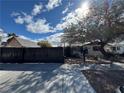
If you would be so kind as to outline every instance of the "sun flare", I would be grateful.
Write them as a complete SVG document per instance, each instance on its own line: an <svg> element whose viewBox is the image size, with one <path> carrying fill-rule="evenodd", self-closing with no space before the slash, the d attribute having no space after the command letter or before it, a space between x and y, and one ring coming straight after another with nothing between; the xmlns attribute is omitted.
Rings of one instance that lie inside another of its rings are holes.
<svg viewBox="0 0 124 93"><path fill-rule="evenodd" d="M78 18L81 19L87 17L90 11L89 7L89 3L87 2L83 2L79 8L77 9L76 9L75 13L76 13Z"/></svg>
<svg viewBox="0 0 124 93"><path fill-rule="evenodd" d="M81 7L80 7L82 12L84 16L88 16L87 15L89 12L89 6L88 2L83 2L85 3L82 3Z"/></svg>

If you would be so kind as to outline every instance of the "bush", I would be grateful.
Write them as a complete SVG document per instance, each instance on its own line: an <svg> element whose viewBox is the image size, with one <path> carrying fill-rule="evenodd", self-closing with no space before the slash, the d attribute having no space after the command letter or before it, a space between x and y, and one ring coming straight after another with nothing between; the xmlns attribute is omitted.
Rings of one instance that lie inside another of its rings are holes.
<svg viewBox="0 0 124 93"><path fill-rule="evenodd" d="M40 47L52 47L52 45L47 41L41 41L37 43Z"/></svg>

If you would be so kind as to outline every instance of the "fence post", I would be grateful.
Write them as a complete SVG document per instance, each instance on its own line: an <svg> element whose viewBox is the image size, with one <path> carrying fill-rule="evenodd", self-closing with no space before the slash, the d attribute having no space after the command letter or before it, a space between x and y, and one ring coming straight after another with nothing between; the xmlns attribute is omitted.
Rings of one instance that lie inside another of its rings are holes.
<svg viewBox="0 0 124 93"><path fill-rule="evenodd" d="M0 50L0 62L2 62L1 59L1 47Z"/></svg>
<svg viewBox="0 0 124 93"><path fill-rule="evenodd" d="M22 61L25 62L25 54L24 56L25 52L25 48L23 46L22 53Z"/></svg>
<svg viewBox="0 0 124 93"><path fill-rule="evenodd" d="M2 59L2 52L3 48L0 48L0 62L4 61Z"/></svg>

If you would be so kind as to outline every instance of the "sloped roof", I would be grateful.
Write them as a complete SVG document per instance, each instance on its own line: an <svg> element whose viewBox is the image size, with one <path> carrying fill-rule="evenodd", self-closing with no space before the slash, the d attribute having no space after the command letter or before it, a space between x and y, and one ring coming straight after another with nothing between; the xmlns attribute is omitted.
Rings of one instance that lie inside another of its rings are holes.
<svg viewBox="0 0 124 93"><path fill-rule="evenodd" d="M124 45L124 41L122 41L118 44Z"/></svg>
<svg viewBox="0 0 124 93"><path fill-rule="evenodd" d="M81 46L83 45L79 42L76 42L70 45L73 47L77 46Z"/></svg>
<svg viewBox="0 0 124 93"><path fill-rule="evenodd" d="M94 40L96 41L88 42L83 43L83 46L90 45L100 45L101 42L99 40L97 41L98 40Z"/></svg>
<svg viewBox="0 0 124 93"><path fill-rule="evenodd" d="M14 38L24 47L41 47L37 45L37 43L30 40L24 39L17 36L13 36L15 37L11 37ZM11 38L10 38L10 39L11 39Z"/></svg>
<svg viewBox="0 0 124 93"><path fill-rule="evenodd" d="M108 44L108 45L113 46L124 46L124 41L119 42L109 43Z"/></svg>

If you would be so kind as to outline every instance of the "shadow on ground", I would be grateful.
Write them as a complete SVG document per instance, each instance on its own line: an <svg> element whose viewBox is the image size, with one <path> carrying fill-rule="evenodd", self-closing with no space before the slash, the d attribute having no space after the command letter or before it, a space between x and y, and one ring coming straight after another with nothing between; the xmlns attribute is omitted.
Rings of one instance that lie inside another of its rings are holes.
<svg viewBox="0 0 124 93"><path fill-rule="evenodd" d="M29 64L8 64L10 63L6 64L7 63L3 64L5 63L1 64L0 65L0 70L9 71L39 71L43 70L52 71L55 69L59 68L62 64L58 63L58 64L51 63L47 64L46 63L38 64L33 64L35 63ZM49 68L49 69L48 70L48 68Z"/></svg>
<svg viewBox="0 0 124 93"><path fill-rule="evenodd" d="M0 71L1 76L0 77L0 93L82 93L83 90L83 93L95 93L95 92L90 85L88 81L84 75L82 75L78 65L73 65L73 66L65 64L1 64L1 68L4 69Z"/></svg>
<svg viewBox="0 0 124 93"><path fill-rule="evenodd" d="M121 67L121 66L116 65L112 64L114 65L102 66L93 66L91 69L87 70L82 70L83 74L86 76L90 83L97 93L117 93L115 92L118 86L120 86L124 85L124 69L122 68Z"/></svg>

